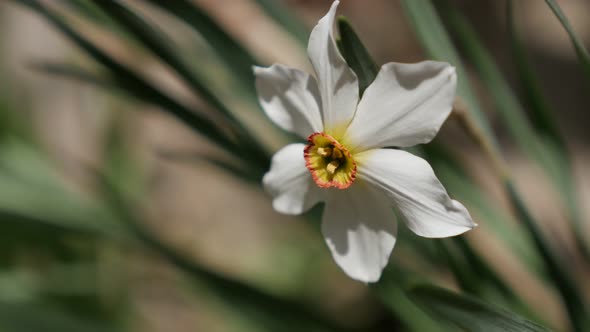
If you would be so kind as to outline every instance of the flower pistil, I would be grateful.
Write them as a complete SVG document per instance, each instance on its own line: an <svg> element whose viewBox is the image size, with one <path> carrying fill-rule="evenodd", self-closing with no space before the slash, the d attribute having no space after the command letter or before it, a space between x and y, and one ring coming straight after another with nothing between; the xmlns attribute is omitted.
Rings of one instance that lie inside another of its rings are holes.
<svg viewBox="0 0 590 332"><path fill-rule="evenodd" d="M355 180L357 167L352 155L348 149L335 138L323 132L319 132L313 134L308 137L308 144L304 151L306 165L312 176L315 182L319 187L326 188L335 187L339 189L344 189L349 187Z"/></svg>

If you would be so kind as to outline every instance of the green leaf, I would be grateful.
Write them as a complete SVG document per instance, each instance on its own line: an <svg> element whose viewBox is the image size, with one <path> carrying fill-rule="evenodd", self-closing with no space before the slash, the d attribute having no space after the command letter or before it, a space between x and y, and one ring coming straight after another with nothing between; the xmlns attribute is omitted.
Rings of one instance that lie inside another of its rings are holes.
<svg viewBox="0 0 590 332"><path fill-rule="evenodd" d="M283 1L269 0L255 0L265 11L272 18L279 23L299 41L302 45L306 45L308 40L309 32L303 23L296 17L292 13L293 11L285 5Z"/></svg>
<svg viewBox="0 0 590 332"><path fill-rule="evenodd" d="M458 40L462 45L466 55L470 59L492 97L499 115L520 148L541 165L557 188L561 188L563 179L569 176L569 169L563 167L561 155L550 145L543 145L526 118L522 107L491 56L480 42L472 27L460 13L448 4L440 7L442 12L448 20L450 28L456 33Z"/></svg>
<svg viewBox="0 0 590 332"><path fill-rule="evenodd" d="M418 286L409 291L409 298L430 314L437 319L443 322L451 323L467 331L474 332L505 332L509 331L520 332L528 331L529 332L546 332L550 330L536 323L501 308L489 305L472 297L461 295L437 287L427 286Z"/></svg>
<svg viewBox="0 0 590 332"><path fill-rule="evenodd" d="M507 7L508 27L511 40L513 59L515 60L517 72L524 92L524 97L530 111L530 118L541 145L553 150L555 155L555 161L559 163L559 170L561 174L554 183L560 192L567 209L568 217L573 223L577 242L583 254L590 258L590 252L583 237L583 226L582 213L578 201L577 192L570 159L564 139L557 127L557 122L554 116L556 112L548 104L538 84L538 80L528 59L527 53L519 37L514 16L514 2L510 0Z"/></svg>
<svg viewBox="0 0 590 332"><path fill-rule="evenodd" d="M116 23L109 17L104 13L95 5L91 2L87 0L66 0L62 1L64 5L84 18L96 24L101 27L106 28L120 36L130 41L130 36L116 26Z"/></svg>
<svg viewBox="0 0 590 332"><path fill-rule="evenodd" d="M127 87L126 85L120 84L106 75L102 75L76 65L62 63L42 62L35 62L30 65L30 68L46 74L69 79L88 84L104 89L120 92L126 95L148 103L152 100L149 95L143 93L143 90L134 89L132 86ZM162 106L159 104L154 102L154 106Z"/></svg>
<svg viewBox="0 0 590 332"><path fill-rule="evenodd" d="M256 140L240 122L236 117L212 91L208 88L207 83L202 80L193 73L190 68L171 46L173 43L161 31L157 30L155 26L151 25L141 17L119 2L94 0L94 3L107 13L123 27L129 31L136 38L148 49L163 61L171 68L200 96L208 103L220 112L227 120L226 126L234 130L233 134L237 136L236 140L242 147L242 149L248 151L245 155L254 155L259 158L252 160L261 162L262 169L266 166L268 157L262 149L262 145Z"/></svg>
<svg viewBox="0 0 590 332"><path fill-rule="evenodd" d="M519 36L517 26L514 15L514 1L510 0L507 6L508 30L511 42L511 49L520 81L524 91L524 96L529 106L531 120L534 127L537 132L550 138L558 143L563 148L564 146L563 139L557 127L557 122L554 117L555 112L551 109L544 96L538 83L538 79L535 74L530 62L529 63L527 52Z"/></svg>
<svg viewBox="0 0 590 332"><path fill-rule="evenodd" d="M401 322L409 331L414 331L418 332L422 331L439 332L454 330L436 321L427 314L410 299L403 286L408 282L404 278L408 271L395 270L390 272L386 270L381 281L372 287L376 295L381 301Z"/></svg>
<svg viewBox="0 0 590 332"><path fill-rule="evenodd" d="M0 143L0 212L6 215L19 216L31 222L45 223L57 227L87 233L107 233L113 235L120 234L120 229L115 221L108 219L108 212L89 199L78 193L71 192L64 187L48 162L40 153L31 147L17 141Z"/></svg>
<svg viewBox="0 0 590 332"><path fill-rule="evenodd" d="M567 18L556 1L554 0L544 0L551 9L562 25L568 34L573 44L580 63L588 81L590 84L590 55L582 42L578 37L571 26Z"/></svg>
<svg viewBox="0 0 590 332"><path fill-rule="evenodd" d="M572 324L575 330L580 331L584 331L590 326L590 322L587 309L584 302L580 296L582 294L575 283L574 279L570 275L563 265L559 258L555 256L548 245L548 241L544 237L538 227L536 222L531 215L511 182L506 182L505 187L509 196L509 199L513 206L517 215L530 231L533 240L546 265L547 272L557 288L565 305Z"/></svg>
<svg viewBox="0 0 590 332"><path fill-rule="evenodd" d="M0 331L15 332L58 332L113 332L119 330L107 325L105 323L86 320L77 317L73 317L60 311L38 305L14 303L0 301Z"/></svg>
<svg viewBox="0 0 590 332"><path fill-rule="evenodd" d="M457 86L457 94L467 106L467 110L482 130L489 141L496 147L498 145L487 120L481 109L478 99L471 87L472 85L467 74L467 72L452 42L435 9L430 0L402 0L402 5L417 36L426 50L429 56L436 60L448 62L455 66L458 77Z"/></svg>
<svg viewBox="0 0 590 332"><path fill-rule="evenodd" d="M453 7L446 2L442 2L441 11L447 19L452 30L463 45L467 56L472 61L482 80L493 98L500 116L521 149L540 164L554 182L558 189L569 174L569 169L562 167L560 155L553 146L543 146L525 117L522 107L498 69L490 55L480 42L473 29L463 16ZM586 310L576 285L570 275L570 271L564 266L552 252L552 248L541 232L536 221L523 203L511 180L506 178L504 185L506 191L513 206L520 220L528 230L538 251L542 258L549 276L559 291L566 306L573 325L578 329L582 329L587 324Z"/></svg>
<svg viewBox="0 0 590 332"><path fill-rule="evenodd" d="M339 48L343 56L346 60L348 64L356 74L359 80L359 87L361 97L365 90L374 80L378 72L378 68L372 59L372 58L345 17L340 16L338 19L338 25L340 33L340 39Z"/></svg>
<svg viewBox="0 0 590 332"><path fill-rule="evenodd" d="M138 198L126 196L127 190L118 183L113 181L108 174L99 174L101 187L105 198L112 209L126 224L130 232L139 242L155 252L197 282L205 285L221 299L231 305L237 311L260 325L260 329L264 331L328 331L347 330L341 328L335 323L310 310L303 304L277 297L239 281L207 269L195 263L189 258L173 249L142 225L135 213L132 201Z"/></svg>
<svg viewBox="0 0 590 332"><path fill-rule="evenodd" d="M263 174L253 173L237 164L233 163L229 160L222 159L218 157L209 155L194 153L190 154L184 153L176 153L172 151L160 151L158 155L168 160L181 162L204 163L214 166L240 179L253 184L258 184Z"/></svg>
<svg viewBox="0 0 590 332"><path fill-rule="evenodd" d="M113 76L112 79L116 81L119 85L124 86L130 90L142 95L151 96L150 99L156 102L163 107L163 109L202 135L223 148L232 152L239 156L241 151L232 140L230 140L220 128L205 116L190 110L164 93L104 52L69 26L69 24L60 16L36 0L15 0L16 2L29 7L44 17L60 31L91 56L95 60L109 70Z"/></svg>
<svg viewBox="0 0 590 332"><path fill-rule="evenodd" d="M100 8L143 44L147 48L169 66L179 76L198 94L207 102L218 110L229 119L237 125L237 122L232 114L226 107L203 82L198 79L187 64L179 57L171 45L173 45L172 41L164 35L161 31L157 30L155 26L151 25L120 2L93 0L94 4Z"/></svg>
<svg viewBox="0 0 590 332"><path fill-rule="evenodd" d="M251 95L255 95L254 86L254 75L251 66L257 64L253 56L211 18L205 11L186 0L179 0L166 2L158 0L145 0L155 6L181 20L198 31L201 35L215 51L216 53L224 63L237 77L239 82L242 82L244 87Z"/></svg>
<svg viewBox="0 0 590 332"><path fill-rule="evenodd" d="M476 218L482 221L504 244L534 273L542 272L542 262L525 230L514 218L511 214L498 208L492 201L491 197L481 189L477 185L470 177L466 169L456 162L452 152L438 144L432 143L423 147L425 155L435 170L438 177L452 196L466 205Z"/></svg>

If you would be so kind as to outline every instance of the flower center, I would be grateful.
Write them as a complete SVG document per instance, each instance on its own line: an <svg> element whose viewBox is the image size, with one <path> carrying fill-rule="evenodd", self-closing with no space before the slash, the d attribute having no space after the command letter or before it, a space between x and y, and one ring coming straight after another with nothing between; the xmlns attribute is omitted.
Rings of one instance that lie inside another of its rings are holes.
<svg viewBox="0 0 590 332"><path fill-rule="evenodd" d="M356 164L349 150L334 138L327 134L319 132L311 135L308 139L309 143L304 150L304 156L306 161L306 165L317 185L323 188L335 187L341 189L347 188L354 182L356 175Z"/></svg>

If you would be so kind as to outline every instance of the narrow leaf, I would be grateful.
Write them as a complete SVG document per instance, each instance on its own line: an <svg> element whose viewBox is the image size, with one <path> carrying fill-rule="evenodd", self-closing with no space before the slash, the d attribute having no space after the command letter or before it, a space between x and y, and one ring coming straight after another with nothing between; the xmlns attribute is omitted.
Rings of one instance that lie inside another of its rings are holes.
<svg viewBox="0 0 590 332"><path fill-rule="evenodd" d="M578 37L571 26L567 18L556 1L554 0L544 0L551 9L562 25L568 34L573 44L580 63L588 81L590 84L590 55L582 42Z"/></svg>
<svg viewBox="0 0 590 332"><path fill-rule="evenodd" d="M52 308L43 307L38 305L22 304L18 304L0 301L0 330L4 331L19 332L27 332L31 331L40 332L113 332L118 330L111 326L107 326L105 323L86 320L63 313Z"/></svg>
<svg viewBox="0 0 590 332"><path fill-rule="evenodd" d="M292 10L286 7L282 1L270 0L255 0L266 12L272 18L279 23L299 41L302 45L306 45L309 34L308 30L302 22L292 14Z"/></svg>
<svg viewBox="0 0 590 332"><path fill-rule="evenodd" d="M437 319L443 322L451 323L467 331L474 332L507 332L511 331L518 332L546 332L550 330L536 323L501 308L489 305L474 298L469 296L461 295L433 286L417 286L409 292L409 297L417 304Z"/></svg>
<svg viewBox="0 0 590 332"><path fill-rule="evenodd" d="M508 28L511 39L512 53L520 81L524 91L524 97L528 107L531 121L542 145L553 148L556 159L561 163L562 180L555 183L564 198L563 201L567 208L568 216L572 220L578 243L583 254L590 258L590 252L582 235L583 222L581 210L579 206L575 181L572 171L571 159L568 153L564 138L559 131L555 117L556 112L550 107L538 84L538 80L528 59L527 51L519 37L513 10L514 2L510 0L507 6Z"/></svg>
<svg viewBox="0 0 590 332"><path fill-rule="evenodd" d="M514 1L510 0L507 6L508 30L511 42L511 47L513 58L515 61L515 68L518 72L519 79L524 90L524 95L529 106L531 119L535 128L540 134L548 136L559 144L564 147L563 139L557 127L553 114L556 113L551 110L538 83L538 79L536 76L529 60L527 52L518 33L518 29L516 25L514 9Z"/></svg>
<svg viewBox="0 0 590 332"><path fill-rule="evenodd" d="M237 122L232 114L207 86L196 77L190 68L177 54L171 46L173 44L171 40L164 35L161 31L157 30L155 26L151 25L120 2L93 0L94 4L99 7L124 28L140 41L143 45L157 56L175 71L177 75L190 85L196 93L202 97L207 102L221 112L233 122Z"/></svg>
<svg viewBox="0 0 590 332"><path fill-rule="evenodd" d="M128 87L135 86L134 89L143 90L146 95L151 95L164 109L184 123L213 142L228 150L233 152L240 156L240 151L232 141L210 120L206 117L190 110L167 95L140 77L131 70L126 67L104 52L69 26L63 18L36 0L15 0L16 2L29 7L44 17L66 36L87 53L95 60L106 68L110 70L113 75L113 79L120 84Z"/></svg>
<svg viewBox="0 0 590 332"><path fill-rule="evenodd" d="M346 18L341 16L342 17L338 17L338 25L340 32L340 40L339 47L348 64L356 74L359 80L359 87L361 97L365 90L374 80L378 72L378 68L370 56Z"/></svg>
<svg viewBox="0 0 590 332"><path fill-rule="evenodd" d="M530 230L531 236L546 266L547 272L557 288L566 307L571 323L576 331L585 331L590 324L586 307L584 302L580 296L582 294L579 290L575 282L564 267L561 261L556 257L548 246L548 242L538 228L537 223L529 212L521 198L511 182L506 182L505 186L509 199L515 210L519 218L526 226Z"/></svg>
<svg viewBox="0 0 590 332"><path fill-rule="evenodd" d="M204 284L218 296L253 321L260 323L262 328L267 331L331 331L342 330L335 323L320 316L303 305L289 300L273 296L263 291L205 268L195 263L189 258L167 245L154 234L143 226L134 211L134 207L131 203L132 198L126 196L127 190L118 183L113 181L107 174L98 174L105 199L108 201L109 205L126 224L129 230L140 242L196 281Z"/></svg>
<svg viewBox="0 0 590 332"><path fill-rule="evenodd" d="M392 276L387 275L381 282L372 287L376 295L381 301L401 322L409 331L424 331L435 332L452 331L455 329L450 329L445 325L438 322L431 317L418 306L409 298L407 293L402 285L406 284L406 280L403 280L408 273L407 271L401 271L397 270L390 273L386 269L386 274L391 274Z"/></svg>
<svg viewBox="0 0 590 332"><path fill-rule="evenodd" d="M257 64L253 56L235 39L216 23L205 11L186 0L165 1L155 0L144 0L147 2L176 17L195 29L209 44L213 48L224 63L238 77L238 81L243 82L245 88L255 95L254 88L254 76L252 70L252 65Z"/></svg>
<svg viewBox="0 0 590 332"><path fill-rule="evenodd" d="M457 86L457 94L467 106L467 111L471 114L478 125L483 131L490 142L497 148L496 140L493 135L490 126L481 109L480 103L471 87L472 85L470 81L465 68L433 5L430 0L402 0L402 5L417 36L430 57L436 60L449 62L456 67L458 77Z"/></svg>
<svg viewBox="0 0 590 332"><path fill-rule="evenodd" d="M540 164L554 182L557 188L561 187L561 182L569 173L569 169L561 167L559 155L552 146L543 146L525 117L523 109L488 52L481 44L472 27L462 15L452 6L445 2L442 2L441 10L449 23L452 30L464 47L466 55L472 61L482 80L493 98L500 116L521 149ZM511 180L506 178L504 185L510 201L520 220L528 230L535 246L542 258L549 276L559 291L568 311L572 323L578 329L582 329L586 322L586 310L576 285L569 274L569 270L559 261L538 227L538 223L532 216L522 201Z"/></svg>

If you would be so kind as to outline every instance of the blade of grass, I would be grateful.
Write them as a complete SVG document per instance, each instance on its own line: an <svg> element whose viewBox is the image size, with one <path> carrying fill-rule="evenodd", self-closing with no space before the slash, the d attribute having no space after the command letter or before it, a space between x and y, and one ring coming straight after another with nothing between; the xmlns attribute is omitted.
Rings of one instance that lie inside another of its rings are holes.
<svg viewBox="0 0 590 332"><path fill-rule="evenodd" d="M61 2L69 9L75 12L86 19L93 22L102 27L106 27L115 33L119 36L123 37L127 40L130 40L130 36L122 30L116 26L115 22L101 11L100 9L90 2L86 0L66 0Z"/></svg>
<svg viewBox="0 0 590 332"><path fill-rule="evenodd" d="M448 62L455 66L458 78L457 85L457 94L466 105L467 111L471 114L478 126L485 134L488 140L492 143L493 147L497 149L498 145L487 120L481 109L480 104L474 92L465 68L452 42L435 9L430 0L402 0L401 2L409 21L422 44L430 57L436 60Z"/></svg>
<svg viewBox="0 0 590 332"><path fill-rule="evenodd" d="M121 85L129 88L133 87L134 91L141 90L143 94L148 95L160 105L169 113L214 143L240 157L247 157L242 155L241 151L235 143L227 137L225 133L215 124L206 117L190 110L162 92L101 50L88 40L71 28L59 15L35 0L14 0L18 3L26 6L37 12L51 23L60 31L82 49L88 53L91 57L106 68L110 70L115 80Z"/></svg>
<svg viewBox="0 0 590 332"><path fill-rule="evenodd" d="M101 232L110 233L115 236L120 228L116 222L102 221L108 214L102 208L83 196L65 189L47 160L37 151L31 147L17 141L0 143L0 210L8 215L12 214L62 228L85 232Z"/></svg>
<svg viewBox="0 0 590 332"><path fill-rule="evenodd" d="M78 317L73 317L63 312L44 306L29 304L12 303L4 301L0 301L0 330L4 331L19 332L28 332L32 331L39 332L53 332L57 331L70 332L108 332L118 331L120 330L103 322L84 320Z"/></svg>
<svg viewBox="0 0 590 332"><path fill-rule="evenodd" d="M347 329L340 327L300 304L284 299L273 296L261 290L254 288L243 283L221 275L200 266L170 247L160 240L150 231L143 227L133 212L129 199L125 195L126 190L120 189L120 185L111 181L108 174L99 175L104 195L111 207L126 224L129 230L140 242L160 255L170 263L197 281L205 284L224 300L251 319L257 321L264 330L273 331L342 331Z"/></svg>
<svg viewBox="0 0 590 332"><path fill-rule="evenodd" d="M455 331L445 324L441 324L432 318L412 301L404 289L407 287L408 279L413 278L408 276L408 272L397 269L390 268L386 268L381 282L371 286L372 289L376 295L387 308L391 310L404 326L410 331L418 332L423 331L436 332Z"/></svg>
<svg viewBox="0 0 590 332"><path fill-rule="evenodd" d="M143 0L181 20L198 31L201 35L216 52L218 56L222 59L224 63L237 77L239 82L242 82L246 91L249 91L250 95L255 96L254 83L254 75L251 67L256 64L255 58L209 16L205 11L186 0L178 0L165 2L157 0Z"/></svg>
<svg viewBox="0 0 590 332"><path fill-rule="evenodd" d="M306 45L308 40L309 32L300 20L293 15L291 10L281 1L271 0L255 0L265 11L272 18L279 23L299 41L302 45Z"/></svg>
<svg viewBox="0 0 590 332"><path fill-rule="evenodd" d="M430 144L424 147L425 154L432 166L435 170L438 177L453 197L465 204L474 215L482 220L510 249L532 272L536 274L542 270L542 262L533 245L522 226L514 221L512 216L507 212L501 211L495 204L490 203L490 199L470 178L467 171L458 163L454 160L453 155L448 149L444 149L442 146Z"/></svg>
<svg viewBox="0 0 590 332"><path fill-rule="evenodd" d="M506 170L508 169L503 160L498 156L494 155L492 150L484 148L486 145L485 138L469 120L463 123L469 135L481 146L491 162L497 163L498 171L505 191L509 201L518 218L524 226L532 240L537 251L543 259L544 269L547 275L559 292L562 300L566 306L570 320L576 330L580 330L583 326L587 325L584 304L576 289L577 287L570 275L570 271L564 268L553 253L552 248L537 226L537 223L523 203L519 193L515 189L510 174Z"/></svg>
<svg viewBox="0 0 590 332"><path fill-rule="evenodd" d="M257 156L254 160L258 160L262 168L266 167L270 157L262 150L261 145L256 140L240 122L234 115L208 87L206 83L199 79L186 63L179 57L171 46L172 42L164 34L120 2L94 0L93 2L131 34L135 37L148 49L174 70L175 73L191 86L193 90L207 102L221 113L235 129L236 140L243 150L246 151L245 155Z"/></svg>
<svg viewBox="0 0 590 332"><path fill-rule="evenodd" d="M346 18L342 16L339 16L337 22L340 33L340 50L349 65L355 72L359 80L359 85L360 95L361 97L365 90L375 78L378 72L378 68L362 43Z"/></svg>
<svg viewBox="0 0 590 332"><path fill-rule="evenodd" d="M518 72L519 79L524 91L524 96L529 105L531 121L537 132L547 136L558 143L563 149L565 144L562 136L558 129L554 116L555 112L551 110L538 84L538 80L528 59L528 55L526 50L519 35L514 10L514 1L510 0L507 3L508 33L510 38L512 55L515 62L515 67Z"/></svg>
<svg viewBox="0 0 590 332"><path fill-rule="evenodd" d="M66 64L44 63L34 63L33 68L45 73L79 81L83 83L91 84L104 89L122 93L141 102L149 101L150 96L143 96L144 91L135 91L135 89L128 90L123 86L119 86L113 81L90 72L88 70L71 65ZM158 155L173 160L199 162L204 162L216 166L241 179L253 183L258 183L263 173L240 167L228 161L216 157L204 155L181 155L163 151Z"/></svg>
<svg viewBox="0 0 590 332"><path fill-rule="evenodd" d="M125 29L147 48L169 66L180 77L199 95L207 102L218 110L232 122L238 124L235 118L222 102L213 94L205 84L198 79L187 64L178 56L171 45L173 45L172 41L164 35L162 31L156 29L156 27L150 24L123 4L119 2L93 0L93 3L100 8L124 29Z"/></svg>
<svg viewBox="0 0 590 332"><path fill-rule="evenodd" d="M561 188L567 188L568 178L570 174L569 168L565 167L561 160L562 154L556 151L553 145L543 145L539 139L527 120L522 107L490 55L480 42L472 27L462 15L451 6L447 4L440 7L443 14L448 18L449 26L456 34L460 43L464 46L465 54L472 62L492 97L499 115L507 127L510 133L523 152L527 153L530 158L538 162L551 180L553 184L565 196L565 190Z"/></svg>
<svg viewBox="0 0 590 332"><path fill-rule="evenodd" d="M524 116L523 111L518 101L501 75L493 60L480 43L472 28L461 14L446 2L441 9L459 40L464 46L466 54L472 61L488 90L493 97L500 115L520 147L543 166L548 175L556 181L561 181L570 171L556 167L555 161L558 157L553 149L548 149L542 146ZM568 311L572 323L577 330L583 330L587 323L586 309L574 282L569 274L569 270L562 266L538 227L537 223L524 205L511 180L507 178L504 183L505 189L512 204L520 219L529 231L536 247L544 261L547 273L559 291Z"/></svg>
<svg viewBox="0 0 590 332"><path fill-rule="evenodd" d="M409 292L410 299L435 317L441 321L451 323L465 330L475 332L491 332L500 331L504 332L508 331L521 332L525 331L536 332L548 332L550 330L538 324L499 307L492 306L472 297L456 294L438 287L430 286L417 286Z"/></svg>
<svg viewBox="0 0 590 332"><path fill-rule="evenodd" d="M569 219L572 220L575 231L575 235L581 251L587 258L590 257L590 251L586 242L583 237L583 223L581 211L576 193L575 179L573 178L571 161L564 138L559 131L556 124L557 122L554 117L555 111L551 109L544 96L538 84L538 80L528 59L527 53L519 37L514 16L514 2L510 0L507 4L508 30L511 38L512 54L515 61L518 74L530 112L530 117L535 130L540 140L547 143L542 143L543 146L553 147L557 159L561 164L563 180L554 184L558 186L567 209Z"/></svg>
<svg viewBox="0 0 590 332"><path fill-rule="evenodd" d="M558 259L550 250L547 246L547 240L543 237L534 220L528 211L522 200L511 182L506 182L505 187L509 195L510 202L511 201L520 220L524 222L527 228L531 230L531 235L546 265L547 271L558 289L565 305L573 327L575 331L585 331L590 325L588 313L584 302L580 297L581 292L577 288L576 284L566 272Z"/></svg>
<svg viewBox="0 0 590 332"><path fill-rule="evenodd" d="M580 63L587 79L590 84L590 55L582 42L576 34L570 24L569 21L561 9L561 8L555 0L545 0L546 4L548 5L560 22L566 31L574 47Z"/></svg>

